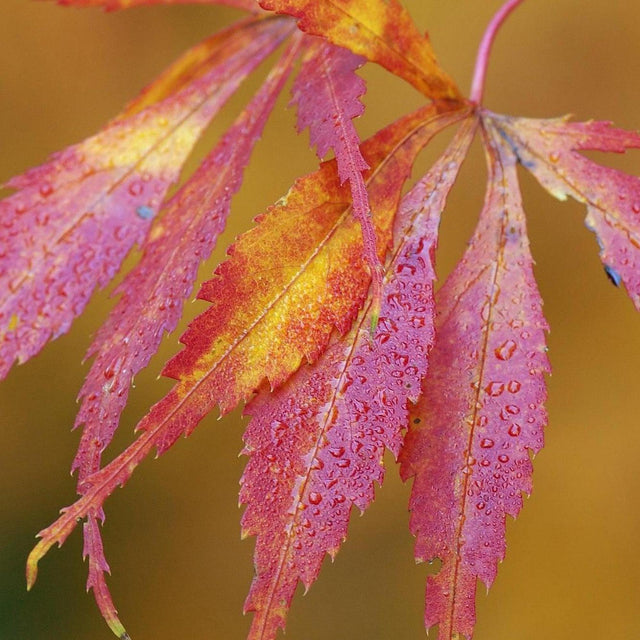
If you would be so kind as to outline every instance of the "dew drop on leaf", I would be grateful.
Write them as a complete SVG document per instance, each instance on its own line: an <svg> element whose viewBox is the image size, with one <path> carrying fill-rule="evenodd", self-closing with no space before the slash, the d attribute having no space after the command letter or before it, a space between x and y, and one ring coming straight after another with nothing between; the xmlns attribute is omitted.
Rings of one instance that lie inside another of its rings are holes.
<svg viewBox="0 0 640 640"><path fill-rule="evenodd" d="M136 210L137 215L141 218L147 220L153 218L154 214L154 210L150 207L146 206L139 206Z"/></svg>
<svg viewBox="0 0 640 640"><path fill-rule="evenodd" d="M521 426L517 423L513 423L510 427L508 431L509 435L515 437L521 434Z"/></svg>
<svg viewBox="0 0 640 640"><path fill-rule="evenodd" d="M494 381L489 383L485 389L488 395L495 397L499 396L503 393L505 385L503 383Z"/></svg>
<svg viewBox="0 0 640 640"><path fill-rule="evenodd" d="M517 345L513 340L507 340L502 344L495 350L495 354L498 359L505 361L510 359L513 355L516 349Z"/></svg>
<svg viewBox="0 0 640 640"><path fill-rule="evenodd" d="M321 494L317 492L311 492L309 495L309 501L311 504L318 505L322 500L323 499Z"/></svg>
<svg viewBox="0 0 640 640"><path fill-rule="evenodd" d="M521 388L521 383L516 380L512 380L507 384L507 388L510 393L517 393Z"/></svg>

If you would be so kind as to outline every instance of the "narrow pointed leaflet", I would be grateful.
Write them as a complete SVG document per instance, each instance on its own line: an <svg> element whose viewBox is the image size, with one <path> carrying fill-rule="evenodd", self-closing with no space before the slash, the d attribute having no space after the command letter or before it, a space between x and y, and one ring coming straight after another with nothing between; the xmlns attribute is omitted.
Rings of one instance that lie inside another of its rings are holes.
<svg viewBox="0 0 640 640"><path fill-rule="evenodd" d="M462 98L454 82L439 66L428 38L421 34L407 11L398 0L259 0L259 4L265 9L287 14L296 18L300 29L308 34L321 36L334 43L383 66L391 72L407 81L426 96L435 100L452 100L460 102Z"/></svg>
<svg viewBox="0 0 640 640"><path fill-rule="evenodd" d="M363 115L364 107L359 98L366 92L365 82L354 73L366 61L347 50L314 38L308 38L311 42L303 64L292 89L293 101L298 106L298 131L309 127L311 145L317 147L317 154L322 159L330 149L334 150L341 184L349 180L353 202L352 213L360 223L363 237L363 256L367 261L372 277L374 308L379 311L381 301L382 269L378 256L369 200L362 172L369 168L359 149L360 141L352 119ZM375 311L371 317L374 324L378 315Z"/></svg>
<svg viewBox="0 0 640 640"><path fill-rule="evenodd" d="M250 640L273 640L284 622L299 579L308 589L317 576L326 553L334 557L346 535L352 505L364 512L374 497L374 483L382 484L384 472L382 464L385 447L397 456L408 414L407 403L418 399L421 380L426 371L428 353L433 340L433 260L441 211L472 137L476 121L467 120L451 147L427 175L404 198L394 224L395 249L386 272L379 323L373 341L368 330L374 308L371 299L348 334L342 338L336 336L319 360L298 370L288 382L272 394L263 390L245 411L253 417L245 434L245 453L250 456L242 481L240 500L248 505L242 520L243 535L257 535L255 558L256 574L244 610L256 612L249 635Z"/></svg>
<svg viewBox="0 0 640 640"><path fill-rule="evenodd" d="M171 184L177 180L182 165L202 131L239 84L291 30L286 20L252 19L230 28L193 48L177 66L189 81L171 78L171 86L183 84L179 91L128 116L116 119L97 135L52 156L49 162L11 179L6 185L18 191L0 202L0 377L5 376L15 360L23 362L40 351L47 341L67 331L74 318L81 313L96 286L103 287L112 279L132 245L141 243ZM152 88L149 93L163 95L165 88ZM169 76L163 75L161 81L162 86Z"/></svg>
<svg viewBox="0 0 640 640"><path fill-rule="evenodd" d="M192 289L200 262L210 255L219 233L223 230L229 210L231 198L240 186L244 167L290 71L298 49L297 40L283 56L259 91L193 176L167 204L162 217L143 246L143 257L117 290L122 296L97 335L88 355L97 355L80 393L82 403L75 425L84 424L83 436L72 468L79 470L78 485L80 494L87 476L99 471L101 455L112 438L127 400L133 376L146 366L159 347L164 331L172 331L179 321L183 301ZM115 618L115 612L104 578L104 572L108 570L96 519L104 516L99 509L95 514L90 514L84 527L85 557L89 556L89 575L87 586L92 588L100 609L107 622Z"/></svg>
<svg viewBox="0 0 640 640"><path fill-rule="evenodd" d="M473 635L477 577L490 586L505 552L505 515L516 516L522 505L522 492L530 493L532 465L529 457L543 446L542 429L546 422L544 373L549 371L543 331L547 330L535 281L517 180L515 156L494 130L485 133L490 179L485 204L468 250L436 298L436 339L421 400L411 413L410 429L400 456L403 479L414 477L410 503L412 532L416 537L416 560L442 560L441 570L427 581L425 622L427 629L438 623L440 640Z"/></svg>
<svg viewBox="0 0 640 640"><path fill-rule="evenodd" d="M538 120L492 115L495 124L509 141L523 164L553 196L562 200L570 196L587 205L586 225L595 232L600 246L600 255L608 275L615 284L623 282L636 308L640 311L640 178L600 165L578 153L584 150L595 150L621 153L630 148L640 148L640 137L638 133L615 128L604 122L571 123L566 119Z"/></svg>
<svg viewBox="0 0 640 640"><path fill-rule="evenodd" d="M225 412L259 388L267 378L274 387L283 383L299 366L303 357L314 362L324 351L334 327L341 333L348 331L364 300L370 279L361 260L362 241L358 223L350 213L350 193L339 182L335 161L324 163L318 172L298 180L285 198L257 219L257 226L239 238L229 251L230 258L217 268L215 277L202 287L200 297L211 302L209 309L193 321L182 339L186 346L166 367L165 373L179 380L174 388L137 426L143 432L131 446L101 470L85 479L83 496L64 511L57 521L38 535L41 539L31 553L27 565L28 585L35 581L38 561L54 543L61 544L76 526L77 521L100 509L110 493L128 480L136 466L153 449L162 454L182 435L188 435L216 404ZM469 109L439 114L431 104L395 122L363 144L363 155L372 168L367 174L367 185L375 213L379 247L386 252L401 189L418 152L437 132L468 115Z"/></svg>

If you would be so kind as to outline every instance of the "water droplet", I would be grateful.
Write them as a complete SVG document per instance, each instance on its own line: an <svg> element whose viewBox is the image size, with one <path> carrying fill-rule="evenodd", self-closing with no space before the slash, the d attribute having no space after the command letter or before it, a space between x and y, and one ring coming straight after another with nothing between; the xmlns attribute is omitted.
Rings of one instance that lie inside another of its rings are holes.
<svg viewBox="0 0 640 640"><path fill-rule="evenodd" d="M480 444L481 447L486 449L490 448L494 446L494 442L492 439L488 438L483 438Z"/></svg>
<svg viewBox="0 0 640 640"><path fill-rule="evenodd" d="M507 388L510 393L517 393L521 388L521 384L518 380L512 380L507 383Z"/></svg>
<svg viewBox="0 0 640 640"><path fill-rule="evenodd" d="M509 460L509 456L505 454L502 454L498 456L498 460L502 463L507 463Z"/></svg>
<svg viewBox="0 0 640 640"><path fill-rule="evenodd" d="M36 216L36 223L40 226L44 226L48 224L50 218L49 214L46 210L40 209L38 209Z"/></svg>
<svg viewBox="0 0 640 640"><path fill-rule="evenodd" d="M505 361L510 359L513 355L516 349L517 345L513 340L508 340L495 349L495 354L498 359Z"/></svg>
<svg viewBox="0 0 640 640"><path fill-rule="evenodd" d="M614 268L610 266L605 264L604 269L607 276L614 286L619 287L622 281L622 277Z"/></svg>
<svg viewBox="0 0 640 640"><path fill-rule="evenodd" d="M485 389L488 395L495 397L499 396L503 393L504 389L504 383L494 381L489 383Z"/></svg>
<svg viewBox="0 0 640 640"><path fill-rule="evenodd" d="M311 492L309 495L309 501L311 504L318 505L322 500L323 499L321 494L317 492Z"/></svg>
<svg viewBox="0 0 640 640"><path fill-rule="evenodd" d="M408 263L400 263L396 269L397 274L406 273L411 276L415 275L416 269L415 265Z"/></svg>
<svg viewBox="0 0 640 640"><path fill-rule="evenodd" d="M41 196L46 197L50 196L53 192L54 190L52 186L48 183L45 183L40 186L39 191L41 195Z"/></svg>
<svg viewBox="0 0 640 640"><path fill-rule="evenodd" d="M142 182L137 180L130 183L128 190L131 195L135 197L139 196L144 190L144 186Z"/></svg>
<svg viewBox="0 0 640 640"><path fill-rule="evenodd" d="M150 219L154 217L154 211L151 207L147 206L139 206L136 210L137 215L141 218L146 220Z"/></svg>
<svg viewBox="0 0 640 640"><path fill-rule="evenodd" d="M515 437L521 434L521 426L517 423L513 423L510 427L508 431L509 435Z"/></svg>
<svg viewBox="0 0 640 640"><path fill-rule="evenodd" d="M476 507L478 510L482 510L484 509L486 505L485 502L481 501L480 500L477 504L476 502Z"/></svg>

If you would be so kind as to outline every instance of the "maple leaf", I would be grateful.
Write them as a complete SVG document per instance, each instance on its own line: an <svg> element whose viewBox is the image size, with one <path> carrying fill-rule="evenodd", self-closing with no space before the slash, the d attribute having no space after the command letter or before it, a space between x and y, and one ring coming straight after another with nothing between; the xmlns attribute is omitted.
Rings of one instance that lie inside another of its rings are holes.
<svg viewBox="0 0 640 640"><path fill-rule="evenodd" d="M78 485L81 495L86 478L100 469L101 455L113 437L122 411L126 405L129 388L135 374L145 367L158 348L164 331L173 331L181 315L180 301L187 297L194 284L199 263L208 257L226 221L232 196L240 186L243 169L279 93L290 72L300 43L296 40L282 58L260 90L193 176L166 205L163 217L143 246L143 257L117 289L123 295L94 340L87 356L97 355L80 393L82 404L76 419L76 425L85 424L82 437L72 468L79 470ZM94 589L99 608L119 636L124 631L116 620L115 610L102 575L110 570L104 556L96 516L105 519L101 509L90 515L84 526L85 545L84 556L89 558L89 576L87 586Z"/></svg>
<svg viewBox="0 0 640 640"><path fill-rule="evenodd" d="M293 101L298 105L298 132L309 127L311 144L317 147L317 154L322 159L331 148L335 151L338 173L341 183L349 180L353 204L353 214L360 224L363 237L363 255L367 261L372 277L374 311L372 315L372 328L377 321L381 301L382 269L378 256L369 200L362 172L370 168L360 153L358 135L351 119L362 115L365 109L359 99L366 91L366 85L354 72L366 61L345 49L320 41L312 43L292 89Z"/></svg>
<svg viewBox="0 0 640 640"><path fill-rule="evenodd" d="M299 578L307 589L317 577L324 554L334 556L345 537L352 504L364 511L373 499L374 482L383 483L382 457L386 446L397 456L407 418L407 400L416 401L433 337L433 260L440 214L471 139L476 120L465 122L458 137L432 170L405 196L397 214L394 233L397 243L386 271L379 325L372 340L366 327L375 311L373 296L346 337L334 340L320 359L311 366L300 369L285 385L272 394L263 391L245 410L253 418L245 433L245 453L251 456L243 477L240 500L248 505L242 520L243 535L258 535L255 558L256 574L244 610L256 612L248 638L254 639L275 638L278 627L282 627Z"/></svg>
<svg viewBox="0 0 640 640"><path fill-rule="evenodd" d="M500 25L523 0L508 0L492 19L480 44L469 100L464 99L401 4L393 0L211 0L257 13L188 51L97 135L54 156L48 163L7 182L17 192L0 202L0 280L6 293L0 303L0 375L37 352L49 338L64 333L96 287L107 284L134 243L141 246L143 256L116 291L121 296L88 351L95 359L80 393L82 404L75 424L85 426L73 468L78 470L78 499L41 533L27 563L28 587L35 581L39 559L84 520L84 555L90 567L87 583L112 631L128 640L106 584L107 565L100 532L104 502L150 452L164 453L217 406L223 414L244 401L250 420L244 439L248 461L241 488L243 535L256 535L255 576L244 609L255 612L249 639L273 640L284 624L298 581L310 588L326 554L334 556L345 538L352 506L366 510L384 476L382 457L387 448L399 461L402 478L413 478L410 525L419 561L441 559L441 571L427 579L425 625L439 625L439 640L473 635L477 578L489 586L505 553L505 515L516 516L531 489L532 455L541 449L545 423L546 326L535 281L516 169L520 162L557 198L571 196L588 205L587 223L597 234L606 271L615 284L624 283L636 307L640 308L640 180L583 158L581 150L621 151L640 146L640 136L599 122L573 124L566 119L534 120L495 114L481 106L489 53ZM300 131L306 128L321 160L331 149L336 157L294 183L287 195L255 219L255 227L238 237L197 296L210 304L180 338L185 347L162 370L177 384L138 424L135 442L102 467L102 453L114 435L134 375L147 365L165 333L175 328L201 261L209 256L224 225L253 148L300 51L305 53L292 90ZM435 256L441 212L477 129L481 129L489 173L485 203L466 253L434 300ZM387 126L361 145L352 120L363 113L364 84L355 73L365 60L376 62L412 84L433 102ZM202 131L246 76L291 35L290 42L258 91L192 177L165 203L165 196ZM404 198L400 196L419 152L438 132L460 124L452 144ZM163 0L60 0L60 4L121 9Z"/></svg>
<svg viewBox="0 0 640 640"><path fill-rule="evenodd" d="M493 120L525 168L533 174L545 189L561 201L570 196L587 205L586 225L596 233L600 247L600 255L607 273L616 286L624 284L636 308L640 311L640 179L598 164L581 155L579 151L594 150L620 153L630 148L640 148L640 134L615 128L606 122L571 123L568 118L537 120L493 115Z"/></svg>
<svg viewBox="0 0 640 640"><path fill-rule="evenodd" d="M181 340L187 347L169 362L162 373L179 381L172 391L153 407L136 428L144 434L105 467L87 477L81 484L82 497L64 510L58 520L38 534L41 538L28 559L28 585L34 584L38 561L54 543L61 545L81 519L101 512L102 504L115 488L124 484L140 461L155 447L159 456L174 444L181 435L189 435L198 423L217 404L224 413L258 389L266 377L274 387L282 383L299 367L303 355L311 363L323 352L334 327L344 334L349 328L365 298L369 278L361 260L362 240L357 221L350 214L349 192L339 182L335 160L323 164L319 171L296 182L285 199L257 218L257 226L239 238L229 250L230 259L218 267L214 278L203 285L197 297L211 302L209 309L193 321ZM378 244L386 253L400 192L418 152L438 131L470 114L468 108L442 113L431 104L395 122L363 144L362 151L368 164L367 183L379 240ZM300 234L299 216L306 216L307 229Z"/></svg>
<svg viewBox="0 0 640 640"><path fill-rule="evenodd" d="M542 427L547 420L542 404L546 397L543 375L548 369L543 331L548 328L541 313L541 303L532 273L532 264L517 181L515 156L485 120L489 179L485 205L468 250L439 293L436 308L436 343L432 352L425 393L412 412L411 426L401 457L403 479L415 476L410 504L412 533L417 536L416 557L419 561L442 559L441 572L428 580L425 621L427 628L439 623L439 638L446 639L458 633L470 638L475 620L475 588L477 576L488 586L494 581L498 561L503 559L505 515L516 516L522 505L521 491L530 493L532 467L528 451L538 452L542 445Z"/></svg>
<svg viewBox="0 0 640 640"><path fill-rule="evenodd" d="M260 6L266 9L294 16L301 30L312 35L319 35L338 45L381 65L396 75L406 80L425 95L431 99L461 101L461 95L455 84L438 64L428 38L420 33L406 9L396 0L259 0Z"/></svg>
<svg viewBox="0 0 640 640"><path fill-rule="evenodd" d="M177 180L182 165L204 128L246 76L291 31L287 21L250 19L230 28L193 48L134 104L97 135L53 155L47 163L9 180L5 185L18 191L0 202L0 376L4 377L16 359L22 363L40 351L47 341L67 331L73 319L82 312L96 286L103 287L113 278L132 245L141 243L171 184ZM163 99L150 103L150 97Z"/></svg>

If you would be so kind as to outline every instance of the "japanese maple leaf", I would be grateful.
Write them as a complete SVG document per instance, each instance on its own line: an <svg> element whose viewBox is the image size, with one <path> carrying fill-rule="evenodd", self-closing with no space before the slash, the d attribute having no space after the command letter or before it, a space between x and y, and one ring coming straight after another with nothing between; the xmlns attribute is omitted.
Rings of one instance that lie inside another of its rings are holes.
<svg viewBox="0 0 640 640"><path fill-rule="evenodd" d="M248 19L194 47L100 133L51 157L50 161L8 181L6 185L17 192L0 202L0 378L5 376L16 359L22 363L40 351L47 341L67 331L73 319L82 312L96 286L105 286L117 272L125 256L134 244L141 244L171 184L176 181L184 161L205 127L246 77L291 30L285 20Z"/></svg>
<svg viewBox="0 0 640 640"><path fill-rule="evenodd" d="M188 51L97 135L54 155L47 163L7 182L15 191L0 204L0 373L38 353L48 340L66 331L95 288L110 281L134 243L141 247L141 258L115 290L119 298L88 352L95 358L81 392L77 424L85 427L73 466L78 472L78 497L40 536L27 564L28 586L34 585L39 559L84 521L84 554L89 562L88 585L113 632L127 639L104 578L108 568L100 533L105 501L151 451L163 454L216 407L223 414L244 402L250 420L244 439L248 463L241 482L242 535L256 535L255 576L244 609L253 612L250 640L272 640L283 627L298 581L310 588L326 554L334 557L345 538L353 505L364 512L384 478L383 455L387 449L398 459L403 479L412 478L410 530L416 537L416 560L441 559L441 569L427 580L425 626L439 625L439 640L472 637L477 579L489 587L505 554L505 515L517 516L532 485L532 455L542 448L545 423L546 325L535 279L517 173L519 163L557 198L572 197L587 204L587 224L597 235L605 268L615 284L624 284L637 308L640 304L640 179L601 166L580 154L583 150L618 151L640 147L640 136L599 122L571 123L568 119L534 120L496 114L481 106L490 47L501 24L522 0L508 0L491 21L480 46L469 100L465 98L437 61L430 43L397 0L227 0L220 2L255 13ZM253 228L239 236L197 296L209 305L180 338L184 347L162 371L177 382L138 424L136 440L103 466L102 455L119 423L134 375L147 365L164 335L176 326L200 264L210 254L226 222L253 148L299 56L301 60L292 88L300 131L307 128L320 159L334 152L315 172L297 179L287 194L255 219ZM485 203L465 255L434 297L439 222L458 172L477 131L489 166ZM419 90L430 101L361 143L353 119L362 115L365 86L355 71L367 61L375 61ZM286 45L256 93L194 174L169 199L167 193L199 135L244 79L286 40ZM458 130L443 155L402 197L417 156L435 135L454 125ZM162 0L61 0L60 4L121 9Z"/></svg>

